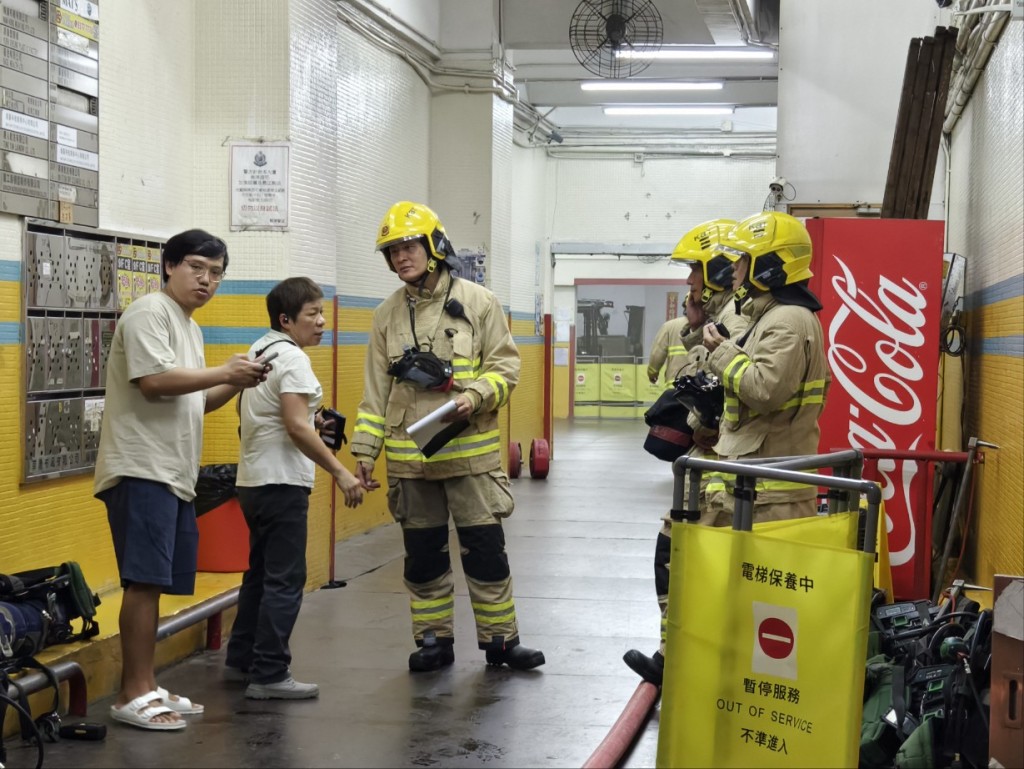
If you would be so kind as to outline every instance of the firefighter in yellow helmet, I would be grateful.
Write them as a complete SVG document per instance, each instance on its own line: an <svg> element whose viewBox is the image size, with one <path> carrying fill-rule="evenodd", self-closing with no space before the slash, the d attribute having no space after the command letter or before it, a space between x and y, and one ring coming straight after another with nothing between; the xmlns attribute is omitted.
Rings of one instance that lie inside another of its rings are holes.
<svg viewBox="0 0 1024 769"><path fill-rule="evenodd" d="M405 284L375 309L368 343L363 397L358 409L351 450L358 463L357 474L368 489L379 485L372 477L375 462L383 451L387 460L389 510L402 529L405 547L404 581L409 591L413 634L417 649L409 656L409 670L417 672L436 670L454 663L454 583L448 545L448 516L454 519L479 642L488 664L526 670L544 664L544 653L521 645L501 519L512 513L514 505L507 476L501 469L497 410L506 403L519 378L520 358L498 299L485 287L452 275L447 259L455 252L437 215L425 205L404 201L391 206L379 226L376 243L387 264ZM446 427L422 447L409 435L408 427L445 404L452 404Z"/></svg>
<svg viewBox="0 0 1024 769"><path fill-rule="evenodd" d="M706 368L721 380L725 393L719 440L714 449L725 460L816 454L820 435L818 423L830 381L821 326L815 315L822 306L808 286L813 247L807 230L799 220L782 212L763 212L744 219L728 235L721 252L733 262L736 303L750 319L750 327L741 339L726 338L710 323L703 328L704 345L709 351ZM759 479L755 488L754 522L813 516L816 512L816 490L815 486ZM731 517L732 502L723 514Z"/></svg>
<svg viewBox="0 0 1024 769"><path fill-rule="evenodd" d="M685 330L679 341L686 351L679 359L673 378L696 375L705 365L709 353L703 344L703 327L706 322L722 324L732 338L739 339L748 326L748 318L735 311L732 288L732 261L720 253L719 246L737 221L728 219L715 219L698 225L682 236L671 256L673 263L689 267ZM667 621L672 518L667 513L662 519L662 526L657 538L654 558L655 584L662 619L660 649L650 657L635 649L628 650L623 658L627 665L647 681L658 685L662 682ZM721 478L704 474L701 485L701 523L711 525L722 519L719 513L726 503L725 485ZM701 424L697 416L691 413L688 424L695 441L687 452L690 456L718 458L711 449L718 437L718 431Z"/></svg>

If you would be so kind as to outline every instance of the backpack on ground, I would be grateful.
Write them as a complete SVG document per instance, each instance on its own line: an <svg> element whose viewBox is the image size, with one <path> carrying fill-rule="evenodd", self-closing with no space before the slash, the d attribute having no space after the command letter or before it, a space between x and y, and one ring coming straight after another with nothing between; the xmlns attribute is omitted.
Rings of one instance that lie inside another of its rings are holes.
<svg viewBox="0 0 1024 769"><path fill-rule="evenodd" d="M95 617L100 598L89 588L78 562L70 561L56 566L9 574L0 574L0 664L31 657L48 646L92 638L100 632ZM77 620L81 621L80 630L73 623Z"/></svg>

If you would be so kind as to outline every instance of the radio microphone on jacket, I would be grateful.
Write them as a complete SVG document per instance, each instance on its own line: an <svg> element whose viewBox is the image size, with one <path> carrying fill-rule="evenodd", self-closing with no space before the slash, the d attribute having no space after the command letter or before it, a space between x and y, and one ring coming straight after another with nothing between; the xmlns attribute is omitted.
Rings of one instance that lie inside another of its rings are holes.
<svg viewBox="0 0 1024 769"><path fill-rule="evenodd" d="M445 309L452 317L464 319L468 321L462 303L453 298L448 301L445 305Z"/></svg>

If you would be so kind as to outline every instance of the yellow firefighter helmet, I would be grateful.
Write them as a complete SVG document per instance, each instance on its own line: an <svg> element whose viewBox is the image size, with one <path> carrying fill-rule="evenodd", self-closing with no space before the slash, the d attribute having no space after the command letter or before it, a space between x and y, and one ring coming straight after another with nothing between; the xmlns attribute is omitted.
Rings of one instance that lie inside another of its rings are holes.
<svg viewBox="0 0 1024 769"><path fill-rule="evenodd" d="M441 261L450 256L454 256L455 250L447 237L443 226L435 212L425 205L407 201L401 201L393 205L386 213L378 229L376 247L383 252L390 267L393 271L387 249L393 245L415 239L423 239L428 256Z"/></svg>
<svg viewBox="0 0 1024 769"><path fill-rule="evenodd" d="M812 242L808 231L798 219L782 212L763 212L748 217L737 224L728 234L721 247L721 252L734 263L744 255L750 256L750 266L747 281L752 286L762 290L769 290L806 281L811 277Z"/></svg>
<svg viewBox="0 0 1024 769"><path fill-rule="evenodd" d="M703 286L700 300L702 304L707 304L714 294L732 286L732 262L720 253L719 246L731 229L738 223L733 219L714 219L698 225L683 235L671 255L672 263L687 264L693 269L699 268L702 274Z"/></svg>

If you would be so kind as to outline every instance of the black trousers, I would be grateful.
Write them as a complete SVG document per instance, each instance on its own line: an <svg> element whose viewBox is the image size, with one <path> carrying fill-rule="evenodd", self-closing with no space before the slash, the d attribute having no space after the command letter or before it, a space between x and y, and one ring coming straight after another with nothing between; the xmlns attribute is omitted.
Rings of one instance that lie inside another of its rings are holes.
<svg viewBox="0 0 1024 769"><path fill-rule="evenodd" d="M226 654L226 665L248 671L251 682L261 684L275 683L288 678L291 659L289 641L302 601L306 576L307 523L310 489L291 485L269 485L261 487L239 487L239 501L250 532L249 568L244 574L239 594L238 608Z"/></svg>

